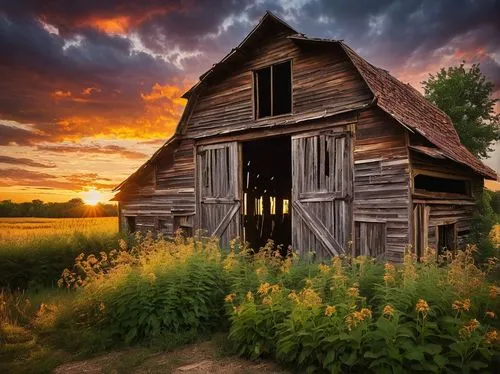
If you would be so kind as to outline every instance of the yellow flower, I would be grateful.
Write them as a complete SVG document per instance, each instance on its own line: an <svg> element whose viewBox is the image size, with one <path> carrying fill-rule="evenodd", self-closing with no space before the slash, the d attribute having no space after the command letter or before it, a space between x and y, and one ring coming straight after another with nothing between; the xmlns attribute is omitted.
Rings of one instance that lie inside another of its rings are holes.
<svg viewBox="0 0 500 374"><path fill-rule="evenodd" d="M492 311L488 311L486 312L486 316L488 316L490 318L494 319L496 316L494 312Z"/></svg>
<svg viewBox="0 0 500 374"><path fill-rule="evenodd" d="M492 344L497 342L498 340L499 342L499 335L497 330L491 330L486 333L485 338L487 342L487 343Z"/></svg>
<svg viewBox="0 0 500 374"><path fill-rule="evenodd" d="M272 294L273 294L279 291L280 290L280 286L278 284L270 286L270 290Z"/></svg>
<svg viewBox="0 0 500 374"><path fill-rule="evenodd" d="M330 269L328 265L323 264L319 264L318 267L320 272L323 273L328 273Z"/></svg>
<svg viewBox="0 0 500 374"><path fill-rule="evenodd" d="M297 303L299 303L299 299L298 296L295 291L291 291L288 296L288 298Z"/></svg>
<svg viewBox="0 0 500 374"><path fill-rule="evenodd" d="M452 304L452 308L455 310L460 311L469 311L471 306L471 302L470 299L467 298L462 301L457 300Z"/></svg>
<svg viewBox="0 0 500 374"><path fill-rule="evenodd" d="M359 289L355 287L352 287L347 290L348 295L352 297L358 297L359 295Z"/></svg>
<svg viewBox="0 0 500 374"><path fill-rule="evenodd" d="M240 306L233 306L233 312L239 315L241 313L242 307Z"/></svg>
<svg viewBox="0 0 500 374"><path fill-rule="evenodd" d="M388 317L393 316L394 310L392 306L388 305L386 305L383 310L383 315Z"/></svg>
<svg viewBox="0 0 500 374"><path fill-rule="evenodd" d="M496 286L493 285L489 287L489 294L490 298L495 299L496 299L498 292L498 290Z"/></svg>
<svg viewBox="0 0 500 374"><path fill-rule="evenodd" d="M252 302L254 301L254 297L252 292L250 291L248 291L246 295L246 297L247 301Z"/></svg>
<svg viewBox="0 0 500 374"><path fill-rule="evenodd" d="M270 284L266 282L264 283L263 283L259 286L258 293L262 295L266 295L269 292L270 288Z"/></svg>
<svg viewBox="0 0 500 374"><path fill-rule="evenodd" d="M370 309L364 308L363 307L360 311L361 316L363 320L366 319L367 319L372 317L372 313Z"/></svg>
<svg viewBox="0 0 500 374"><path fill-rule="evenodd" d="M471 319L470 321L465 324L459 332L460 336L462 337L466 337L471 335L473 331L475 331L480 325L480 323L475 319Z"/></svg>
<svg viewBox="0 0 500 374"><path fill-rule="evenodd" d="M389 274L385 274L387 275L384 275L383 279L386 284L393 283L395 280L393 276Z"/></svg>
<svg viewBox="0 0 500 374"><path fill-rule="evenodd" d="M427 302L425 300L421 299L419 299L416 305L416 307L415 309L417 312L426 314L429 310L429 306Z"/></svg>
<svg viewBox="0 0 500 374"><path fill-rule="evenodd" d="M267 296L263 298L262 304L266 305L270 305L272 304L272 300L271 297Z"/></svg>
<svg viewBox="0 0 500 374"><path fill-rule="evenodd" d="M329 317L333 314L336 313L336 307L334 306L327 305L326 310L325 308L325 312L324 314Z"/></svg>
<svg viewBox="0 0 500 374"><path fill-rule="evenodd" d="M322 301L320 297L314 290L310 288L307 288L300 292L301 303L307 307L313 307L319 305Z"/></svg>
<svg viewBox="0 0 500 374"><path fill-rule="evenodd" d="M236 294L233 293L226 295L225 299L223 300L228 303L232 303L236 296Z"/></svg>
<svg viewBox="0 0 500 374"><path fill-rule="evenodd" d="M311 288L313 284L312 285L312 280L310 279L306 279L306 288Z"/></svg>

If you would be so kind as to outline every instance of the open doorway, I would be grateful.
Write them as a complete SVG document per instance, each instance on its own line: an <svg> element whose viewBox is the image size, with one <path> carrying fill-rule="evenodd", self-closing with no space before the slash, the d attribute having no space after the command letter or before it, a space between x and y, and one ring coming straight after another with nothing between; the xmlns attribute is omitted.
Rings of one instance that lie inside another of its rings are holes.
<svg viewBox="0 0 500 374"><path fill-rule="evenodd" d="M291 243L291 219L290 210L291 188L291 138L287 136L246 142L242 144L243 161L243 207L242 211L244 232L244 239L250 243L251 248L258 249L264 245L268 239L273 239L276 245L282 245L285 250Z"/></svg>

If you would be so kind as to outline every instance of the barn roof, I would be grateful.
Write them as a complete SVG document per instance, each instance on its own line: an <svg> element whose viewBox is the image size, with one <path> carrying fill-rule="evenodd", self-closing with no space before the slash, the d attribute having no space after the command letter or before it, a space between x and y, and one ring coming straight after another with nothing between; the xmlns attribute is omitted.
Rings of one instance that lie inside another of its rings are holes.
<svg viewBox="0 0 500 374"><path fill-rule="evenodd" d="M409 84L404 84L384 70L373 65L361 57L341 40L313 38L298 33L288 24L270 12L266 12L259 22L238 46L230 51L221 61L214 65L206 72L200 76L199 81L181 97L190 99L179 122L178 128L175 135L171 138L141 167L112 191L116 191L120 189L143 173L165 150L176 142L179 126L187 115L193 95L207 79L215 75L230 64L245 56L242 51L252 45L268 31L270 27L277 26L289 32L288 39L301 43L330 43L340 45L360 74L373 94L377 105L405 127L410 130L420 134L437 147L442 155L454 161L467 166L483 176L492 179L497 179L495 171L485 165L465 148L461 143L449 116L428 100Z"/></svg>

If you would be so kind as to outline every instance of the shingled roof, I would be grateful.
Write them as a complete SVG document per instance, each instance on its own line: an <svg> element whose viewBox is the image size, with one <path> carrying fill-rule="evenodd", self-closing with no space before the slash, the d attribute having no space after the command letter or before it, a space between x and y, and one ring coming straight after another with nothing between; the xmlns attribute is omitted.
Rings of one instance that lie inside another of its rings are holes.
<svg viewBox="0 0 500 374"><path fill-rule="evenodd" d="M449 116L429 101L410 85L403 83L384 70L374 66L362 58L343 42L339 42L376 97L378 106L396 119L400 123L419 133L441 150L445 156L459 163L470 167L481 175L493 179L497 178L495 171L485 165L462 145Z"/></svg>

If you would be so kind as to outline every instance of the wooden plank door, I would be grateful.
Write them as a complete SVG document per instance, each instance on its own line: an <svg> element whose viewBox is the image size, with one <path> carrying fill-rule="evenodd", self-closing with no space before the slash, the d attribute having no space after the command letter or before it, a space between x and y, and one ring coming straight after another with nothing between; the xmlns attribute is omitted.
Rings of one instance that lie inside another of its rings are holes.
<svg viewBox="0 0 500 374"><path fill-rule="evenodd" d="M240 162L239 146L237 142L231 142L197 147L197 208L198 228L204 230L207 235L220 237L220 246L227 248L229 241L240 234Z"/></svg>
<svg viewBox="0 0 500 374"><path fill-rule="evenodd" d="M351 205L353 184L352 145L350 133L344 132L340 133L324 132L304 134L292 137L292 243L294 249L304 254L310 251L314 251L319 259L347 253L347 242L351 239L352 223L352 209Z"/></svg>

